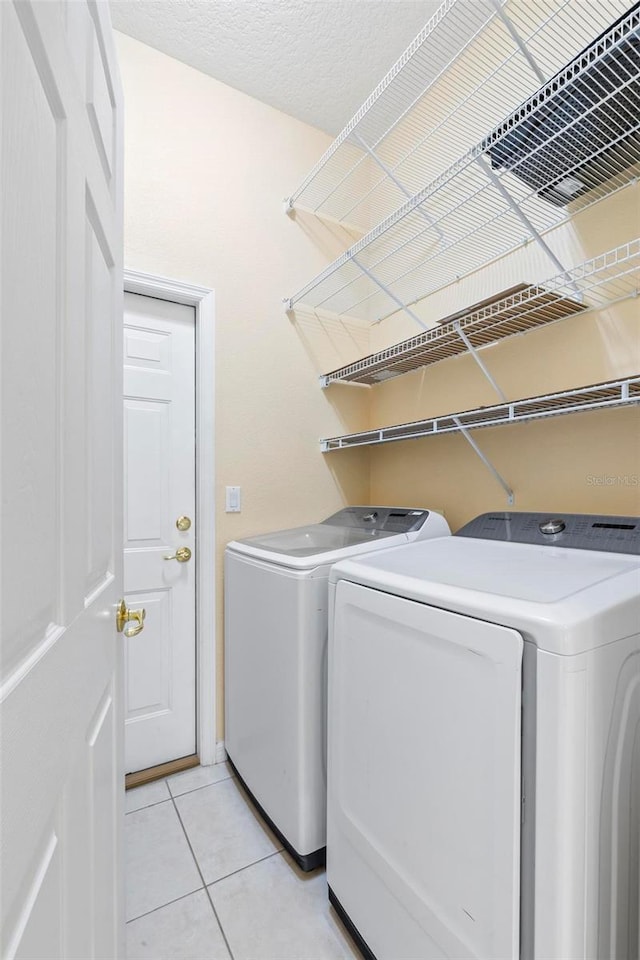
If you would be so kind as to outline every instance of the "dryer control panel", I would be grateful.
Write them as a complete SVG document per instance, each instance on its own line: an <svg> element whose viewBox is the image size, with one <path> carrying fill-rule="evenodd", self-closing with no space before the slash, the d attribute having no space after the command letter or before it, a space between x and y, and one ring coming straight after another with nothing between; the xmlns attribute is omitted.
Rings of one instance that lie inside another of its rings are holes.
<svg viewBox="0 0 640 960"><path fill-rule="evenodd" d="M522 512L497 512L480 515L460 529L455 535L486 540L494 540L609 552L640 555L640 517L573 514L549 514Z"/></svg>
<svg viewBox="0 0 640 960"><path fill-rule="evenodd" d="M429 515L429 510L418 508L408 508L381 506L355 506L344 508L322 522L334 526L376 530L381 532L398 534L414 532L422 527Z"/></svg>

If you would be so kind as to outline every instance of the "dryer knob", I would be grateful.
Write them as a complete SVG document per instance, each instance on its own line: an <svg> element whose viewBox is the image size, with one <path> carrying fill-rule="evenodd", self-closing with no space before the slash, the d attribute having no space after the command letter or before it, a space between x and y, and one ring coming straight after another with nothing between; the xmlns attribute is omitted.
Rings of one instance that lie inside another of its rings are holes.
<svg viewBox="0 0 640 960"><path fill-rule="evenodd" d="M564 521L560 519L549 519L539 524L539 528L540 532L546 535L553 535L561 533L565 529L566 525Z"/></svg>

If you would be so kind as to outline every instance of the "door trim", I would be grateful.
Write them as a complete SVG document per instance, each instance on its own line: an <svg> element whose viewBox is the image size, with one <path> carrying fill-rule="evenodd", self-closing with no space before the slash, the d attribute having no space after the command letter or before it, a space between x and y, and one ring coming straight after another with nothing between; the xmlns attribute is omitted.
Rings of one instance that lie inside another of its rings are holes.
<svg viewBox="0 0 640 960"><path fill-rule="evenodd" d="M215 529L215 453L214 448L215 382L215 295L212 289L186 283L166 277L124 269L124 291L193 307L195 312L196 416L196 487L197 509L196 531L197 555L196 600L197 675L196 700L197 750L202 766L216 763L216 594Z"/></svg>

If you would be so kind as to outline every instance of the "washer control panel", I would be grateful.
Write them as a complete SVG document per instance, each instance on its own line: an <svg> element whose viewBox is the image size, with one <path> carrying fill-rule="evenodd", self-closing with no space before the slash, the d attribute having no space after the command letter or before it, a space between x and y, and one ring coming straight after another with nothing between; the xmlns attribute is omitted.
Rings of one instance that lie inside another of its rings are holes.
<svg viewBox="0 0 640 960"><path fill-rule="evenodd" d="M423 525L429 515L429 510L418 508L402 508L379 506L371 506L367 507L355 506L345 508L323 521L323 523L337 526L376 530L381 532L392 533L407 533L419 530Z"/></svg>
<svg viewBox="0 0 640 960"><path fill-rule="evenodd" d="M494 540L640 555L640 517L573 514L558 515L522 512L484 513L461 528L455 535L487 540Z"/></svg>

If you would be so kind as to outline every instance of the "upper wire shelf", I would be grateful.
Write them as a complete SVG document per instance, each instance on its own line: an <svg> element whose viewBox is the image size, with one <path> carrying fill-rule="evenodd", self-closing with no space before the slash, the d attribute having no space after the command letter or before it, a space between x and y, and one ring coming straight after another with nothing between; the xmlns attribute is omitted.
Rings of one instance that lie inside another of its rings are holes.
<svg viewBox="0 0 640 960"><path fill-rule="evenodd" d="M593 0L583 4L572 0L547 0L543 3L532 3L528 0L446 0L327 150L297 190L287 199L287 207L305 209L367 232L454 163L465 152L480 141L501 119L550 80L566 63L629 9L626 0Z"/></svg>
<svg viewBox="0 0 640 960"><path fill-rule="evenodd" d="M470 307L429 330L323 375L320 379L323 387L342 382L363 385L373 385L467 351L468 346L463 337L476 349L513 335L575 315L605 307L640 293L640 238L636 238L541 284L523 285L498 295L487 302Z"/></svg>
<svg viewBox="0 0 640 960"><path fill-rule="evenodd" d="M541 244L559 271L564 268L543 239L546 233L567 217L636 180L640 166L640 3L632 8L490 132L287 301L288 310L299 304L376 323L402 308L425 328L411 307L422 298L533 238ZM556 14L546 22L563 23L568 34L563 48L558 37L553 50L564 49L587 29L597 29L602 10L618 9L618 4L589 5L589 26L581 15L583 4L550 3ZM461 0L449 6L459 11ZM503 106L509 91L498 100ZM571 17L577 21L571 34ZM542 42L539 30L534 40Z"/></svg>

